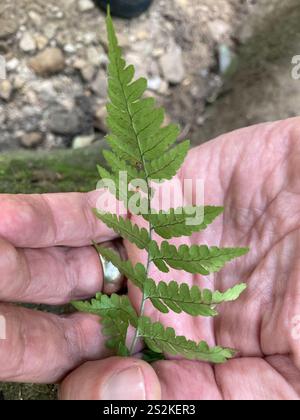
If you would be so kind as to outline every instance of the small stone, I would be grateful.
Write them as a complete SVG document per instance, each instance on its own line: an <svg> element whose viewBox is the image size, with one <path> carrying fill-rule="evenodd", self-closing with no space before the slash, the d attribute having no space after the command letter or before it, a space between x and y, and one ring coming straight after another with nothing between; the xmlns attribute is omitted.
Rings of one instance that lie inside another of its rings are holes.
<svg viewBox="0 0 300 420"><path fill-rule="evenodd" d="M84 66L80 69L83 79L87 82L91 82L93 79L95 75L95 69L92 65L88 64Z"/></svg>
<svg viewBox="0 0 300 420"><path fill-rule="evenodd" d="M76 56L73 62L73 68L77 70L80 70L87 65L87 63L84 59L77 57Z"/></svg>
<svg viewBox="0 0 300 420"><path fill-rule="evenodd" d="M42 50L47 46L49 41L48 40L44 35L38 34L35 37L35 39L38 50Z"/></svg>
<svg viewBox="0 0 300 420"><path fill-rule="evenodd" d="M8 80L2 80L4 81L0 81L0 99L1 99L7 102L10 100L12 94L13 88L13 87L10 81Z"/></svg>
<svg viewBox="0 0 300 420"><path fill-rule="evenodd" d="M183 61L182 50L177 44L173 44L169 49L165 55L160 58L160 64L164 77L169 83L174 85L179 84L184 80L185 75L185 71Z"/></svg>
<svg viewBox="0 0 300 420"><path fill-rule="evenodd" d="M77 149L89 146L90 145L94 142L95 138L95 136L93 133L92 135L80 136L78 136L73 139L72 146L73 149Z"/></svg>
<svg viewBox="0 0 300 420"><path fill-rule="evenodd" d="M86 12L91 11L95 7L93 2L90 0L79 0L78 3L78 8L80 12Z"/></svg>
<svg viewBox="0 0 300 420"><path fill-rule="evenodd" d="M102 55L101 53L99 57L100 65L101 66L105 68L107 67L109 63L109 59L107 55L104 52Z"/></svg>
<svg viewBox="0 0 300 420"><path fill-rule="evenodd" d="M38 106L39 100L37 94L34 90L29 89L26 91L25 100L26 98L26 103L30 104L32 106Z"/></svg>
<svg viewBox="0 0 300 420"><path fill-rule="evenodd" d="M20 90L24 87L26 83L24 79L21 76L17 75L16 75L14 79L13 85L15 89Z"/></svg>
<svg viewBox="0 0 300 420"><path fill-rule="evenodd" d="M74 54L76 51L76 47L72 44L66 44L63 49L64 49L65 52L70 54Z"/></svg>
<svg viewBox="0 0 300 420"><path fill-rule="evenodd" d="M30 11L29 11L28 15L32 22L38 27L40 27L42 23L42 20L41 15L36 12L37 11L32 10Z"/></svg>
<svg viewBox="0 0 300 420"><path fill-rule="evenodd" d="M157 91L159 90L161 83L161 78L157 76L158 77L149 78L148 81L148 87L150 90Z"/></svg>
<svg viewBox="0 0 300 420"><path fill-rule="evenodd" d="M107 78L106 73L102 70L100 70L97 75L95 80L94 81L91 85L91 90L98 96L105 98L107 97Z"/></svg>
<svg viewBox="0 0 300 420"><path fill-rule="evenodd" d="M30 133L26 133L21 137L20 141L22 146L28 148L32 148L36 147L42 143L43 141L43 137L42 133L38 132L32 132Z"/></svg>
<svg viewBox="0 0 300 420"><path fill-rule="evenodd" d="M99 66L101 63L101 54L105 53L104 52L103 47L102 49L97 47L89 47L86 53L88 61L94 66Z"/></svg>
<svg viewBox="0 0 300 420"><path fill-rule="evenodd" d="M94 127L106 134L108 132L108 128L106 120L107 118L107 110L105 105L103 105L96 109L94 116Z"/></svg>
<svg viewBox="0 0 300 420"><path fill-rule="evenodd" d="M35 51L37 46L36 45L35 39L33 37L29 32L25 32L22 37L19 44L21 50L24 52L30 53Z"/></svg>
<svg viewBox="0 0 300 420"><path fill-rule="evenodd" d="M141 60L141 54L133 53L134 52L130 52L126 54L126 61L130 64L134 65L135 69L135 74L136 78L142 77L146 77L144 76L147 75L148 70L148 66L146 60Z"/></svg>
<svg viewBox="0 0 300 420"><path fill-rule="evenodd" d="M233 59L233 54L229 47L224 44L221 44L218 49L219 61L219 65L220 71L223 75L224 74L228 71L231 66Z"/></svg>
<svg viewBox="0 0 300 420"><path fill-rule="evenodd" d="M220 19L215 19L217 20L210 21L208 24L209 29L214 41L219 42L223 41L230 32L230 27L227 23Z"/></svg>
<svg viewBox="0 0 300 420"><path fill-rule="evenodd" d="M0 14L0 40L9 38L10 37L16 33L18 29L18 23L17 19L7 18L3 15L1 16Z"/></svg>
<svg viewBox="0 0 300 420"><path fill-rule="evenodd" d="M163 56L164 52L163 48L155 48L152 52L152 56L155 58L161 58L159 57Z"/></svg>
<svg viewBox="0 0 300 420"><path fill-rule="evenodd" d="M50 39L54 38L57 32L57 28L58 29L56 24L52 22L50 22L46 24L43 31L45 36L49 39L52 40Z"/></svg>
<svg viewBox="0 0 300 420"><path fill-rule="evenodd" d="M160 87L158 91L159 94L164 95L168 95L170 93L169 90L169 85L167 81L163 80L162 81Z"/></svg>
<svg viewBox="0 0 300 420"><path fill-rule="evenodd" d="M58 10L55 14L56 19L63 19L64 17L64 13L62 11Z"/></svg>
<svg viewBox="0 0 300 420"><path fill-rule="evenodd" d="M20 61L15 57L11 59L6 63L6 67L7 71L15 71L18 67L20 63Z"/></svg>
<svg viewBox="0 0 300 420"><path fill-rule="evenodd" d="M88 33L84 33L83 36L82 40L84 44L85 45L87 46L93 43L93 42L97 42L97 38L95 33L93 32L86 32Z"/></svg>
<svg viewBox="0 0 300 420"><path fill-rule="evenodd" d="M139 30L136 34L136 39L140 41L146 40L149 39L150 33L147 31L143 29L141 30Z"/></svg>
<svg viewBox="0 0 300 420"><path fill-rule="evenodd" d="M126 49L131 46L131 41L130 41L128 33L124 32L122 32L118 34L118 41L121 48Z"/></svg>
<svg viewBox="0 0 300 420"><path fill-rule="evenodd" d="M54 74L59 72L63 70L65 66L65 60L64 56L62 52L59 48L48 48L34 57L29 61L29 67L37 74L43 76Z"/></svg>
<svg viewBox="0 0 300 420"><path fill-rule="evenodd" d="M92 123L88 114L82 109L86 109L86 105L81 103L81 107L77 106L70 109L65 108L59 105L54 105L48 108L45 114L45 121L47 129L51 132L55 134L67 136L76 136L85 133L89 132L92 127Z"/></svg>

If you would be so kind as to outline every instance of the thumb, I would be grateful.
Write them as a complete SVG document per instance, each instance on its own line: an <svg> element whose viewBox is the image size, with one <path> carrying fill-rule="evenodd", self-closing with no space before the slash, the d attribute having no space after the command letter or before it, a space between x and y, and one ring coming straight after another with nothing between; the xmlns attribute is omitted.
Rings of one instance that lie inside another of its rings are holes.
<svg viewBox="0 0 300 420"><path fill-rule="evenodd" d="M161 387L157 375L151 366L145 362L141 360L130 358L112 357L101 361L93 362L87 362L70 374L62 383L60 389L60 400L157 400L161 399Z"/></svg>

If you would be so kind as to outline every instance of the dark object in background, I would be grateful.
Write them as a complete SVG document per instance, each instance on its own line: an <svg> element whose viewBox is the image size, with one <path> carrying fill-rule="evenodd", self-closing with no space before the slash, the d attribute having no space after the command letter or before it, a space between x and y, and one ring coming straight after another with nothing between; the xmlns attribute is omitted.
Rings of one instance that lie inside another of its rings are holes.
<svg viewBox="0 0 300 420"><path fill-rule="evenodd" d="M131 18L136 17L146 11L152 2L152 0L94 0L96 4L106 11L107 5L110 4L111 10L112 15L124 18Z"/></svg>

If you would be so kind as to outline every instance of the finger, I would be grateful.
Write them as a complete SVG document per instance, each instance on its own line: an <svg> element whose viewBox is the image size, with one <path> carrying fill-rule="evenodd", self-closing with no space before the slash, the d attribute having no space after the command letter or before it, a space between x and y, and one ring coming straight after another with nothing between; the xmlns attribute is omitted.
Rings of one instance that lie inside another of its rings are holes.
<svg viewBox="0 0 300 420"><path fill-rule="evenodd" d="M291 383L274 367L266 360L259 358L242 358L229 361L229 362L216 368L216 379L220 387L223 391L223 396L225 400L299 400L299 396Z"/></svg>
<svg viewBox="0 0 300 420"><path fill-rule="evenodd" d="M93 208L101 206L101 191L95 191L90 193L47 194L41 195L0 195L0 237L4 238L17 247L28 248L39 248L55 246L59 245L76 247L90 245L92 241L101 242L116 238L115 234L96 218L92 211ZM116 204L116 211L120 213L125 213L121 206Z"/></svg>
<svg viewBox="0 0 300 420"><path fill-rule="evenodd" d="M214 367L208 364L192 361L163 361L154 363L153 367L156 372L161 384L162 395L162 399L173 400L290 400L299 399L298 395L293 386L281 373L279 369L277 370L266 360L259 358L242 358L229 361L225 364ZM295 382L295 372L294 374L294 384Z"/></svg>
<svg viewBox="0 0 300 420"><path fill-rule="evenodd" d="M54 305L67 303L73 300L89 297L102 290L103 278L103 272L98 254L93 247L71 248L56 247L43 249L39 250L35 249L16 249L9 243L0 239L0 266L1 278L0 301L13 302L45 303Z"/></svg>
<svg viewBox="0 0 300 420"><path fill-rule="evenodd" d="M165 400L222 400L222 395L215 381L214 370L212 366L208 364L195 361L179 360L181 361L163 361L154 363L153 367L161 383L162 399Z"/></svg>
<svg viewBox="0 0 300 420"><path fill-rule="evenodd" d="M143 361L137 359L112 357L102 361L86 363L69 375L63 382L60 389L60 399L65 400L159 400L161 397L161 391L158 379L154 371L150 365Z"/></svg>
<svg viewBox="0 0 300 420"><path fill-rule="evenodd" d="M0 293L0 300L6 302L43 303L54 305L64 304L74 300L84 299L94 295L98 292L103 290L103 268L98 254L94 247L69 248L59 247L40 249L17 249L7 242L0 239L0 273L2 273ZM120 277L118 282L115 282L111 288L110 292L116 292L122 289L124 278ZM106 246L114 246L112 242L102 244Z"/></svg>
<svg viewBox="0 0 300 420"><path fill-rule="evenodd" d="M93 360L109 356L102 336L98 318L90 315L76 314L66 317L59 317L55 315L2 304L0 308L0 316L2 328L2 333L0 337L0 381L43 383L55 383L61 380L72 370L87 360Z"/></svg>

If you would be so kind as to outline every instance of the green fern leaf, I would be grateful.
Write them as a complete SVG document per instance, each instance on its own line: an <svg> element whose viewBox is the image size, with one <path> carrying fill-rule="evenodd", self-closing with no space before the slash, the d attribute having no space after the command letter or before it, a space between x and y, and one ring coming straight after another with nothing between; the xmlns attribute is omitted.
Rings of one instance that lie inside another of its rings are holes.
<svg viewBox="0 0 300 420"><path fill-rule="evenodd" d="M146 317L140 317L138 323L139 335L143 338L148 347L153 351L159 353L166 353L175 356L179 355L191 360L199 360L217 364L222 363L234 357L236 353L234 350L226 348L217 347L211 348L204 342L197 343L187 339L183 336L176 336L174 329L169 327L165 329L161 323L152 323L150 319Z"/></svg>
<svg viewBox="0 0 300 420"><path fill-rule="evenodd" d="M147 249L150 242L150 237L148 232L145 228L140 228L136 225L132 224L129 219L125 219L116 215L108 213L101 213L96 209L94 209L94 212L97 217L110 228L114 230L118 234L122 236L122 238L127 239L141 249Z"/></svg>
<svg viewBox="0 0 300 420"><path fill-rule="evenodd" d="M224 267L225 263L230 261L238 257L245 255L249 250L248 248L222 248L214 247L210 248L204 245L193 245L190 247L186 245L181 245L178 249L174 246L165 241L161 245L160 249L155 241L151 241L149 248L151 259L160 270L167 273L169 269L167 265L175 269L182 270L194 274L198 273L204 275L220 271Z"/></svg>
<svg viewBox="0 0 300 420"><path fill-rule="evenodd" d="M170 146L174 144L180 134L180 127L174 124L170 124L169 126L163 127L153 136L149 136L145 143L143 150L144 157L148 160L155 158L168 150Z"/></svg>
<svg viewBox="0 0 300 420"><path fill-rule="evenodd" d="M100 317L103 329L102 330L103 334L108 338L106 343L108 348L116 350L119 355L128 355L129 351L125 345L128 327L130 325L137 327L138 321L137 315L130 302L127 296L120 296L114 293L111 297L98 293L95 298L90 302L72 302L72 305L79 311L96 315Z"/></svg>
<svg viewBox="0 0 300 420"><path fill-rule="evenodd" d="M184 312L192 316L214 317L218 315L218 313L215 309L215 305L236 300L247 287L245 284L240 284L224 293L218 292L212 292L208 289L202 290L196 286L189 287L186 283L179 284L173 280L169 283L161 282L157 284L151 279L147 279L144 283L144 291L146 299L150 299L154 307L163 313L168 313L169 309L177 313Z"/></svg>
<svg viewBox="0 0 300 420"><path fill-rule="evenodd" d="M118 175L120 171L128 173L127 174L128 183L135 179L146 179L145 173L143 171L139 171L136 167L129 164L125 161L112 152L108 150L104 150L103 155L107 163L111 168L114 174Z"/></svg>
<svg viewBox="0 0 300 420"><path fill-rule="evenodd" d="M124 159L141 167L143 177L147 179L153 178L158 180L171 179L177 172L186 156L189 146L188 140L169 150L170 145L174 144L178 136L178 128L173 125L166 127L161 127L164 121L164 110L160 108L155 108L155 100L142 97L147 88L147 81L143 77L133 82L134 74L133 66L127 66L122 57L121 49L119 48L111 18L108 15L107 24L109 43L109 87L108 91L110 102L107 107L108 113L108 123L111 133L108 140L116 156L108 155L109 164L117 169L127 167L128 163L120 161ZM156 158L161 152L166 152L162 157ZM129 176L133 175L131 168Z"/></svg>
<svg viewBox="0 0 300 420"><path fill-rule="evenodd" d="M112 250L108 248L95 245L98 252L106 259L119 269L119 271L132 281L140 290L144 290L144 295L145 299L150 299L154 307L163 313L168 313L169 309L177 313L185 312L193 316L214 316L218 315L215 309L216 305L237 300L240 296L247 288L246 284L239 284L223 293L218 291L212 292L206 289L202 291L199 287L195 286L190 287L186 284L179 285L174 280L167 284L161 281L157 285L152 279L148 278L145 267L139 262L134 268L130 261L125 261L121 260L118 254Z"/></svg>
<svg viewBox="0 0 300 420"><path fill-rule="evenodd" d="M150 177L153 181L158 180L159 182L162 180L169 180L173 178L176 174L182 165L185 159L188 152L190 145L190 141L186 140L175 147L165 154L149 162L147 169Z"/></svg>
<svg viewBox="0 0 300 420"><path fill-rule="evenodd" d="M247 285L243 283L237 285L223 293L216 291L213 293L212 300L212 304L220 304L226 302L232 302L238 299L243 292L247 289Z"/></svg>
<svg viewBox="0 0 300 420"><path fill-rule="evenodd" d="M155 213L143 215L144 219L151 223L152 226L156 233L165 239L170 239L174 237L189 236L195 232L206 229L208 225L212 223L216 217L217 217L224 211L223 207L204 206L206 207L191 207L172 209L166 212L162 211ZM203 213L203 220L200 224L190 225L186 223L192 216L202 211Z"/></svg>
<svg viewBox="0 0 300 420"><path fill-rule="evenodd" d="M114 153L119 156L120 159L125 159L135 165L139 164L140 162L140 152L137 146L126 143L119 141L118 137L115 136L111 134L105 137L105 138L107 142L110 146Z"/></svg>
<svg viewBox="0 0 300 420"><path fill-rule="evenodd" d="M98 165L97 167L99 175L102 180L108 180L112 182L108 185L108 186L110 193L115 196L118 200L123 202L127 206L128 201L129 200L133 193L127 190L127 186L125 186L125 188L119 186L119 180L117 175L111 173L106 169Z"/></svg>

